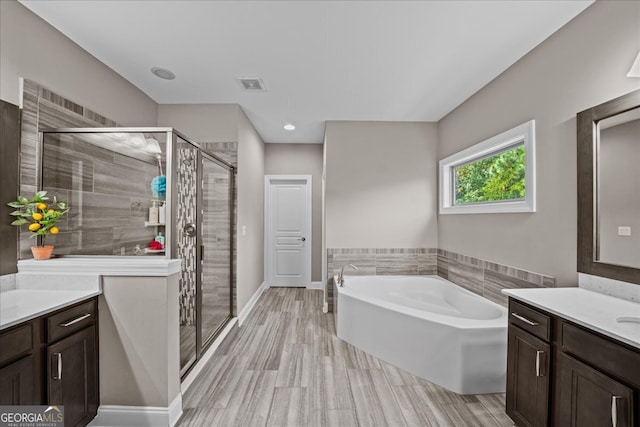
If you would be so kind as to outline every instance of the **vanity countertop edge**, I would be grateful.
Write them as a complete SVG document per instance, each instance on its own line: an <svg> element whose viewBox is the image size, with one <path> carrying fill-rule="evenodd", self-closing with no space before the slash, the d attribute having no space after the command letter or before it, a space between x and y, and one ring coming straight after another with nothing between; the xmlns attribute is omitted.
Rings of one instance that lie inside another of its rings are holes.
<svg viewBox="0 0 640 427"><path fill-rule="evenodd" d="M95 288L80 289L68 290L70 289L53 290L17 289L7 290L0 293L0 331L4 330L39 317L92 298L102 294L102 289L93 287Z"/></svg>
<svg viewBox="0 0 640 427"><path fill-rule="evenodd" d="M620 323L616 320L621 317L640 317L640 303L618 298L581 288L574 287L572 288L542 288L520 289L503 289L502 292L508 296L592 330L631 346L640 350L640 323Z"/></svg>

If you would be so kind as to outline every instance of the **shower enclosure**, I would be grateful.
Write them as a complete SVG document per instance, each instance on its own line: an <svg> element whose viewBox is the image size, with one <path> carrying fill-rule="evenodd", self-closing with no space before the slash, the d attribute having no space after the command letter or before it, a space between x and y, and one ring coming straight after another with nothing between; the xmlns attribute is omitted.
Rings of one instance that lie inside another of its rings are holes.
<svg viewBox="0 0 640 427"><path fill-rule="evenodd" d="M180 345L181 376L185 375L232 316L234 201L234 186L235 168L171 128L69 128L41 130L39 177L40 188L70 205L71 210L60 226L60 232L52 241L57 255L144 256L159 256L182 259L180 286Z"/></svg>

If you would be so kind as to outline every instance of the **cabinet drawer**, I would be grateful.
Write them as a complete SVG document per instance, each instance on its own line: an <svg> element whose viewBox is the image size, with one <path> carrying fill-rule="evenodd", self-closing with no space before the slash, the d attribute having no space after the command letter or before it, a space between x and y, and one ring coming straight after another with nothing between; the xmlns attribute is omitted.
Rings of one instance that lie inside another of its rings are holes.
<svg viewBox="0 0 640 427"><path fill-rule="evenodd" d="M94 299L89 301L72 307L48 317L46 322L47 326L47 342L49 343L69 335L74 332L82 329L96 322L96 303Z"/></svg>
<svg viewBox="0 0 640 427"><path fill-rule="evenodd" d="M563 351L575 355L577 358L597 367L600 370L634 385L640 388L640 369L636 368L640 365L640 353L613 342L606 338L585 330L566 321L562 321L561 327L562 333L561 342Z"/></svg>
<svg viewBox="0 0 640 427"><path fill-rule="evenodd" d="M33 326L31 322L26 324L0 333L0 365L3 365L4 363L23 355L30 353L33 348Z"/></svg>
<svg viewBox="0 0 640 427"><path fill-rule="evenodd" d="M529 332L535 336L545 341L549 342L551 338L551 317L535 309L510 299L509 302L509 322Z"/></svg>

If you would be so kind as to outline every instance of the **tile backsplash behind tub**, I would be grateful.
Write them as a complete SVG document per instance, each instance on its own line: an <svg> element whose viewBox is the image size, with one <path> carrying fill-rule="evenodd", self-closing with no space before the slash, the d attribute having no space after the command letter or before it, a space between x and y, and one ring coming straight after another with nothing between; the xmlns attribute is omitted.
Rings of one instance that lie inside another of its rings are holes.
<svg viewBox="0 0 640 427"><path fill-rule="evenodd" d="M359 271L345 270L345 274L354 275L438 275L468 290L506 307L508 298L501 293L502 289L541 287L555 287L555 278L542 274L532 272L436 248L342 248L340 249L327 249L327 299L329 311L333 311L334 296L333 291L333 277L345 264L355 264Z"/></svg>
<svg viewBox="0 0 640 427"><path fill-rule="evenodd" d="M437 270L437 249L433 248L340 248L340 249L327 249L327 299L329 311L333 311L333 275L338 274L343 265L353 264L358 267L358 271L345 270L345 275L435 275Z"/></svg>

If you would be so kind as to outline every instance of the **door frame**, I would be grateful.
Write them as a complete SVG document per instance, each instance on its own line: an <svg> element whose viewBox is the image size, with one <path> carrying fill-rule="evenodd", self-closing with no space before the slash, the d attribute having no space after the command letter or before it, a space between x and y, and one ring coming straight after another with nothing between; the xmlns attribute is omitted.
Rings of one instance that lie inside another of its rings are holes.
<svg viewBox="0 0 640 427"><path fill-rule="evenodd" d="M272 181L298 181L305 180L307 189L306 194L306 206L307 210L306 225L308 232L305 243L308 248L309 253L306 262L307 268L304 279L304 286L309 287L312 281L312 261L313 247L312 234L313 230L312 213L312 202L313 196L312 175L264 175L264 186L264 272L265 274L264 281L268 287L272 287L273 269L273 245L274 231L271 227L272 221L271 202L271 193Z"/></svg>

